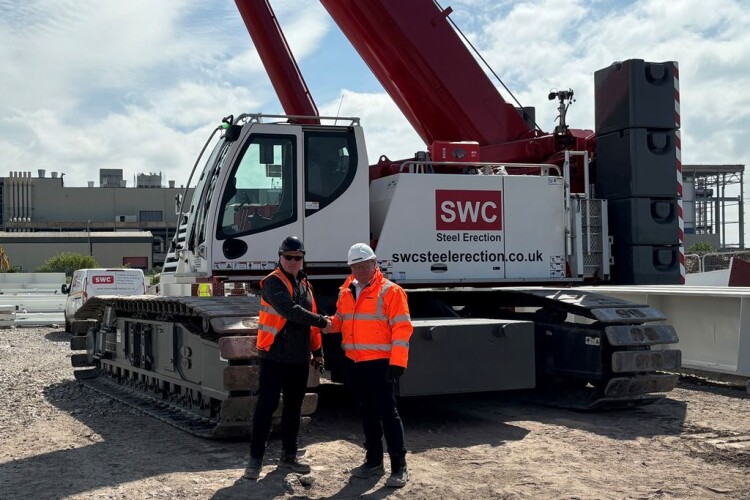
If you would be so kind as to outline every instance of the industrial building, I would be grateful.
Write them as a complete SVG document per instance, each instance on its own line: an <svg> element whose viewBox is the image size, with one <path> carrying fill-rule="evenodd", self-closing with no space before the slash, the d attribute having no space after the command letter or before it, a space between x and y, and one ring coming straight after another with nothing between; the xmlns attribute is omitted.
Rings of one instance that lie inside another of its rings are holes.
<svg viewBox="0 0 750 500"><path fill-rule="evenodd" d="M0 179L0 239L15 266L30 270L42 264L46 259L38 260L49 251L32 251L30 246L35 241L42 246L49 246L54 241L55 250L50 256L63 250L93 255L101 266L127 265L149 269L163 264L170 241L175 234L177 222L175 199L177 195L185 193L184 187L176 187L173 180L163 186L161 174L138 174L135 187L128 187L122 169L101 169L98 188L92 180L87 187L65 187L62 173L53 172L48 176L44 170L39 170L36 177L30 172L11 172L9 176ZM187 189L186 204L190 201L193 189ZM150 241L150 248L143 250L144 241ZM25 233L24 237L11 233ZM138 245L137 251L130 245Z"/></svg>
<svg viewBox="0 0 750 500"><path fill-rule="evenodd" d="M13 266L24 272L30 272L58 253L71 252L92 256L101 267L120 267L125 266L147 270L152 269L153 234L148 231L93 232L81 231L53 232L43 231L41 232L10 232L0 233L0 241Z"/></svg>

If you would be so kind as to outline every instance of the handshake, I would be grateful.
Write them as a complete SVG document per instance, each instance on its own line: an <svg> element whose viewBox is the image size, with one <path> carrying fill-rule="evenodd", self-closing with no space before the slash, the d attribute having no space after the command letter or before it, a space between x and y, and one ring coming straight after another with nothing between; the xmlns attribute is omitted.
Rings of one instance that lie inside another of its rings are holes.
<svg viewBox="0 0 750 500"><path fill-rule="evenodd" d="M328 316L324 316L324 317L326 321L326 326L321 328L321 332L324 333L332 333L335 331L334 328L331 318Z"/></svg>

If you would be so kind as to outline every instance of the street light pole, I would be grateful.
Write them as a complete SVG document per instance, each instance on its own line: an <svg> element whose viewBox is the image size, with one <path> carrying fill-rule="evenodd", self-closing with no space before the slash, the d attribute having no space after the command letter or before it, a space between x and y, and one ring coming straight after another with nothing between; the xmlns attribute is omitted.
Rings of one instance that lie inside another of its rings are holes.
<svg viewBox="0 0 750 500"><path fill-rule="evenodd" d="M89 249L89 255L93 257L93 251L91 238L90 227L91 222L90 218L87 222L87 234Z"/></svg>

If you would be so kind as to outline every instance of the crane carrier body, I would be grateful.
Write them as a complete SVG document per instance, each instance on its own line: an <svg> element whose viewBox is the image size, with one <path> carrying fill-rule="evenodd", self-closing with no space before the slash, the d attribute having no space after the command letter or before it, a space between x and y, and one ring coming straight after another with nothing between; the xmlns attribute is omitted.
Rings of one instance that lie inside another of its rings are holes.
<svg viewBox="0 0 750 500"><path fill-rule="evenodd" d="M320 116L267 0L237 0L238 7L287 114L283 115L242 114L225 118L216 128L195 165L202 166L191 201L179 205L180 226L163 271L158 296L96 297L77 311L71 343L76 376L90 386L196 434L217 438L249 435L259 372L254 341L257 330L258 282L276 266L278 243L291 234L305 239L305 268L314 285L319 308L332 314L339 287L349 273L345 254L354 242L372 243L385 276L407 289L414 332L410 342L409 368L397 384L400 396L533 389L541 401L572 408L609 409L649 403L674 387L676 375L663 373L680 367L680 351L657 348L677 341L677 335L660 312L648 306L576 289L574 285L612 282L610 243L624 230L631 239L640 237L632 227L610 227L607 200L593 197L594 176L605 172L591 161L601 156L592 131L570 130L563 117L573 93L555 92L562 115L554 133L541 132L526 111L506 103L449 24L450 9L441 10L433 0L320 0L429 147L411 158L393 161L384 156L370 166L363 129L358 118ZM334 381L342 381L343 358L339 334L324 336L326 367ZM318 397L313 391L306 397L302 414L313 414ZM311 370L309 386L318 384L318 374Z"/></svg>

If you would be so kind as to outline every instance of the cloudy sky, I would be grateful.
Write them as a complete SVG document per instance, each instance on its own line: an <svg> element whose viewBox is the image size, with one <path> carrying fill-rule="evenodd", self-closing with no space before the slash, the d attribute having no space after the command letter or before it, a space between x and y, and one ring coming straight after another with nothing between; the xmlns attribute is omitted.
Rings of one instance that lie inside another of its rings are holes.
<svg viewBox="0 0 750 500"><path fill-rule="evenodd" d="M122 168L129 185L138 172L163 172L164 178L185 184L195 158L210 130L226 115L247 112L280 113L280 107L233 0L24 0L0 0L0 175L42 168L65 173L65 186L85 186L87 180L97 180L99 168ZM577 99L567 119L574 128L594 128L593 72L618 60L678 61L680 65L684 163L750 164L750 4L745 0L596 0L578 1L441 0L441 5L453 7L452 17L523 104L536 107L539 125L545 130L554 129L555 105L546 99L550 88L574 88ZM311 0L271 0L321 113L348 116L361 116L372 161L382 154L397 159L425 147L318 2Z"/></svg>

